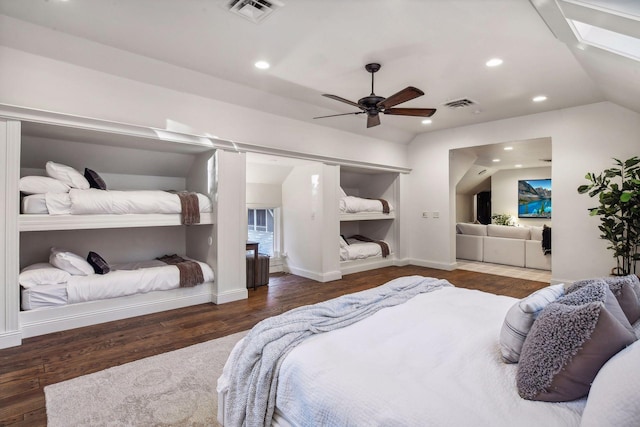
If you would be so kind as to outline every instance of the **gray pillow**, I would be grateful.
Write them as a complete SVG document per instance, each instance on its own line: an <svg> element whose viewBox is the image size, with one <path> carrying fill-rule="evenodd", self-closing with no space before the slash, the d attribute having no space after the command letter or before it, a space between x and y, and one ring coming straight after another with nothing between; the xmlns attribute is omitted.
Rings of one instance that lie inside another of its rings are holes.
<svg viewBox="0 0 640 427"><path fill-rule="evenodd" d="M539 313L549 304L564 295L564 285L560 284L547 287L539 290L514 304L506 314L500 333L500 342L501 352L504 362L509 363L517 363L519 359L523 344L531 327Z"/></svg>
<svg viewBox="0 0 640 427"><path fill-rule="evenodd" d="M578 399L588 394L590 387L598 372L607 360L624 348L634 342L635 338L604 306L603 302L596 302L575 306L567 305L556 302L549 305L538 317L524 343L516 378L519 395L525 399L552 402L569 401Z"/></svg>
<svg viewBox="0 0 640 427"><path fill-rule="evenodd" d="M542 311L534 323L523 345L516 380L519 393L524 399L554 402L575 400L588 394L590 386L600 369L608 359L627 346L634 342L636 338L626 318L615 298L605 283L589 285L550 304Z"/></svg>
<svg viewBox="0 0 640 427"><path fill-rule="evenodd" d="M567 294L577 291L587 285L594 283L606 283L618 301L619 304L631 325L640 319L640 284L636 275L630 275L629 276L613 277L609 277L594 279L581 280L574 283L567 288Z"/></svg>

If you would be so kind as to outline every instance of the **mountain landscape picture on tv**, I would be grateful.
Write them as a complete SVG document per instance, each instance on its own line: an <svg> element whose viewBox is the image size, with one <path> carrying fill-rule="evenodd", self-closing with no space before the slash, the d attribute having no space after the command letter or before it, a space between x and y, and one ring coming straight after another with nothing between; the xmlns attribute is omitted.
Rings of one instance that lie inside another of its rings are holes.
<svg viewBox="0 0 640 427"><path fill-rule="evenodd" d="M518 218L543 218L547 219L551 218L552 209L551 194L551 179L533 179L529 180L518 180Z"/></svg>

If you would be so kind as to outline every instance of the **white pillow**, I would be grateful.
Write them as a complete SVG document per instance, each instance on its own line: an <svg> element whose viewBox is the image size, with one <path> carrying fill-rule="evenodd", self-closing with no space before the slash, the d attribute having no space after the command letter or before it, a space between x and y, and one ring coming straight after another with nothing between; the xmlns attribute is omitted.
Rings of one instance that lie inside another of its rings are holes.
<svg viewBox="0 0 640 427"><path fill-rule="evenodd" d="M50 264L63 270L73 275L83 275L83 276L95 274L93 267L83 258L71 252L66 251L53 247L55 248L51 248L51 252L49 260Z"/></svg>
<svg viewBox="0 0 640 427"><path fill-rule="evenodd" d="M340 248L345 248L349 245L345 239L341 234L340 236Z"/></svg>
<svg viewBox="0 0 640 427"><path fill-rule="evenodd" d="M640 340L632 344L615 355L601 368L591 386L586 405L581 421L581 427L623 426L637 426L640 419L640 406L638 402L640 394Z"/></svg>
<svg viewBox="0 0 640 427"><path fill-rule="evenodd" d="M71 276L68 272L55 267L48 263L36 263L24 268L19 275L19 284L26 288L30 288L39 285L49 285L53 284L66 283Z"/></svg>
<svg viewBox="0 0 640 427"><path fill-rule="evenodd" d="M85 189L89 189L90 185L87 179L79 172L72 167L48 161L45 166L48 175L61 181L73 188Z"/></svg>
<svg viewBox="0 0 640 427"><path fill-rule="evenodd" d="M28 194L60 193L66 193L71 189L68 185L61 181L50 177L40 176L26 176L19 179L19 191Z"/></svg>
<svg viewBox="0 0 640 427"><path fill-rule="evenodd" d="M500 334L500 343L503 360L507 363L518 363L524 342L535 320L540 312L548 305L565 294L564 284L560 284L547 287L539 290L514 304L508 311L502 326Z"/></svg>

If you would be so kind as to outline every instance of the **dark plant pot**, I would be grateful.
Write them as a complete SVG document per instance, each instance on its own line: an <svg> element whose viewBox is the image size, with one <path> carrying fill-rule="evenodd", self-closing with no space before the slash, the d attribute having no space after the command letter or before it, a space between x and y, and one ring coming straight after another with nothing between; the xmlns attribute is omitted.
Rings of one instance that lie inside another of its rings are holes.
<svg viewBox="0 0 640 427"><path fill-rule="evenodd" d="M623 269L620 267L613 267L610 274L613 276L625 276Z"/></svg>

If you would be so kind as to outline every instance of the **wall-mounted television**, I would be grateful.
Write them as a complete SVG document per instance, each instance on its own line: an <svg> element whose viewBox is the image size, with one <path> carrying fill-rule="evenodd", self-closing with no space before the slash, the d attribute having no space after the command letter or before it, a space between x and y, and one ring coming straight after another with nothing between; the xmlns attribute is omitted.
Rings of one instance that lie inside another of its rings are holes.
<svg viewBox="0 0 640 427"><path fill-rule="evenodd" d="M551 179L533 179L529 180L518 180L518 218L539 218L550 219L552 211L551 184Z"/></svg>

